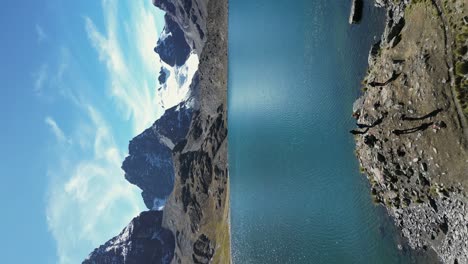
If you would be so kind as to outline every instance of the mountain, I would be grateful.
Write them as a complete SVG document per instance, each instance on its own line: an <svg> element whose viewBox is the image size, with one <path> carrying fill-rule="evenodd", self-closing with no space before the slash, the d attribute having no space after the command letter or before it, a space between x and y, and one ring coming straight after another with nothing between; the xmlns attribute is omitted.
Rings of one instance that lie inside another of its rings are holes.
<svg viewBox="0 0 468 264"><path fill-rule="evenodd" d="M170 231L161 227L163 214L161 211L146 211L135 217L125 229L117 236L113 238L95 250L82 264L120 263L137 264L147 263L158 264L169 263L173 257L174 251L174 236Z"/></svg>
<svg viewBox="0 0 468 264"><path fill-rule="evenodd" d="M130 141L129 148L129 155L123 163L122 168L125 172L125 177L129 182L138 186L142 191L142 197L148 209L156 209L159 207L164 206L164 202L171 192L174 186L174 166L172 158L172 150L174 146L185 138L190 124L193 110L188 106L186 102L183 102L178 105L166 110L164 115L154 123L155 124Z"/></svg>
<svg viewBox="0 0 468 264"><path fill-rule="evenodd" d="M227 1L189 0L153 0L154 5L166 12L165 19L166 25L154 50L159 54L163 67L159 70L159 86L160 105L168 109L152 126L130 141L129 154L122 165L127 180L141 189L144 202L149 210L134 218L120 234L93 251L83 263L117 264L126 263L230 263L229 200L229 190L227 160Z"/></svg>
<svg viewBox="0 0 468 264"><path fill-rule="evenodd" d="M162 33L162 35L159 39L155 48L155 52L159 54L160 58L166 63L171 66L180 66L184 64L187 59L189 55L191 50L184 37L184 32L180 28L178 24L174 21L172 17L166 14L164 18L165 18L165 23L166 25Z"/></svg>

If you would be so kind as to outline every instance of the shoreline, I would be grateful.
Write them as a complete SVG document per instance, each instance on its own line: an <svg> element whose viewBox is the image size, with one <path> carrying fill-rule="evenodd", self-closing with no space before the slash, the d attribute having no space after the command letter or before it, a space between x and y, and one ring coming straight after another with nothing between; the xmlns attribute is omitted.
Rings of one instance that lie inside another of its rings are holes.
<svg viewBox="0 0 468 264"><path fill-rule="evenodd" d="M376 5L387 10L385 29L380 42L373 45L369 53L369 71L363 82L363 95L354 103L353 114L359 126L354 132L356 143L356 153L362 169L369 179L374 201L383 205L413 249L434 250L444 263L467 263L468 234L465 227L461 226L466 215L465 175L468 170L466 140L466 121L462 115L460 104L454 96L456 85L453 72L454 63L451 59L453 47L450 37L451 30L457 31L446 26L444 13L437 1L395 1L375 0ZM450 9L450 5L457 6L457 1L445 4ZM455 13L446 16L461 16ZM467 12L465 7L460 12Z"/></svg>

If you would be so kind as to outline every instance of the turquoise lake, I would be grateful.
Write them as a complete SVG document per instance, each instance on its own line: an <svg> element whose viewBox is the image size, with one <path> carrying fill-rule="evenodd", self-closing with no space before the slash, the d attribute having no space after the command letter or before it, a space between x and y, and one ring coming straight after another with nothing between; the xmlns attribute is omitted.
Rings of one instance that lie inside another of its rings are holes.
<svg viewBox="0 0 468 264"><path fill-rule="evenodd" d="M229 159L231 186L231 220L233 261L237 264L265 263L425 263L416 253L398 249L399 235L383 209L373 204L366 178L359 173L359 166L354 153L354 141L348 131L355 126L351 115L352 103L360 95L360 83L367 69L367 56L371 45L380 37L384 24L384 11L372 7L370 1L366 1L362 24L350 26L348 20L350 1L310 0L252 0L230 1L229 59Z"/></svg>

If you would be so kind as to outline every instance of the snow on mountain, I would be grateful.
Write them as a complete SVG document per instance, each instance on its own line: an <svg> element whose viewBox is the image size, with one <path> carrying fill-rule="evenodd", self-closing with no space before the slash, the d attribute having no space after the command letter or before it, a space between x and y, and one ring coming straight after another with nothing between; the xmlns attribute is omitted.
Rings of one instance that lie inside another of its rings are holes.
<svg viewBox="0 0 468 264"><path fill-rule="evenodd" d="M188 99L190 95L190 88L191 82L198 68L198 56L194 53L190 53L189 57L183 65L179 66L171 66L163 61L161 61L162 65L160 73L160 80L165 80L158 89L157 94L159 99L158 103L162 109L168 109Z"/></svg>

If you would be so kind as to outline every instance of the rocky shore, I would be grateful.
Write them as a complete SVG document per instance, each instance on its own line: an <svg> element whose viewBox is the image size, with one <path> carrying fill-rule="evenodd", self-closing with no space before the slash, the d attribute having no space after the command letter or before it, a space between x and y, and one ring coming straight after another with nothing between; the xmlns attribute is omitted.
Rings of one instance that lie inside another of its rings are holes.
<svg viewBox="0 0 468 264"><path fill-rule="evenodd" d="M359 23L362 17L363 7L363 0L353 0L352 3L349 20L349 24L355 24Z"/></svg>
<svg viewBox="0 0 468 264"><path fill-rule="evenodd" d="M353 112L358 127L351 132L355 135L357 156L362 170L370 181L372 197L376 203L382 204L393 218L413 249L434 250L443 263L468 263L468 202L467 198L468 176L468 129L466 119L467 108L465 95L468 88L467 73L464 68L468 59L466 53L468 26L465 20L468 14L468 3L463 0L446 1L438 0L375 0L376 5L387 10L386 26L380 41L371 48L369 55L369 71L363 82L363 95L354 103Z"/></svg>

